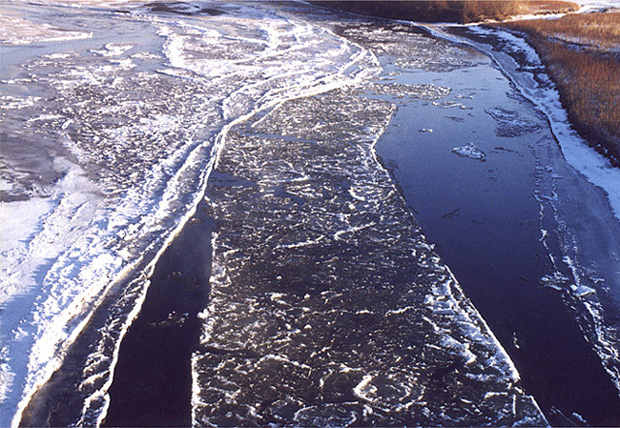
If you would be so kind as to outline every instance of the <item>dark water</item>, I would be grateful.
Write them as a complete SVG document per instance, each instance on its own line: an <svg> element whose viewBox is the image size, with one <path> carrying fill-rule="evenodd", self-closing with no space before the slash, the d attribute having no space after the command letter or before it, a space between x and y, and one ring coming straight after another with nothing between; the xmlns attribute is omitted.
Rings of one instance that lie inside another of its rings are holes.
<svg viewBox="0 0 620 428"><path fill-rule="evenodd" d="M127 334L122 343L110 393L111 400L104 426L187 426L191 424L191 356L198 343L200 328L196 314L207 302L211 260L211 247L210 242L213 225L212 220L206 215L204 203L199 205L196 213L160 259L151 279L151 284L140 315Z"/></svg>
<svg viewBox="0 0 620 428"><path fill-rule="evenodd" d="M553 207L540 202L539 195L551 194L554 184L547 165L553 164L558 172L563 157L545 122L528 103L517 97L499 72L488 66L481 67L446 73L422 71L405 73L397 78L399 82L419 83L429 81L452 88L455 95L472 95L460 100L468 109L450 109L442 111L432 104L401 105L388 131L378 143L378 152L389 166L404 195L430 241L438 244L438 250L513 359L523 379L524 388L535 397L552 424L560 426L582 423L575 411L591 424L616 426L620 423L620 401L616 389L591 346L585 339L572 308L565 302L562 293L542 286L541 278L554 270L548 254L561 254L554 242ZM489 108L504 108L535 125L528 129L496 120ZM451 149L473 141L486 155L485 162L456 156ZM542 228L551 232L548 248L543 245ZM564 167L563 173L570 174L570 168ZM419 131L433 128L433 133Z"/></svg>

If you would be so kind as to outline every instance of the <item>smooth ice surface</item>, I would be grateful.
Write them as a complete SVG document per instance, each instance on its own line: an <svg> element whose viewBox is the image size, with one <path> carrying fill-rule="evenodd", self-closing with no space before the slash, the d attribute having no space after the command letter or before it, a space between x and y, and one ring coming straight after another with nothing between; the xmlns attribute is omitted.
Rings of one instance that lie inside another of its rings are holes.
<svg viewBox="0 0 620 428"><path fill-rule="evenodd" d="M538 106L548 118L555 136L560 144L565 158L569 163L595 185L605 190L616 216L620 221L620 170L611 166L610 162L602 155L588 147L587 142L583 140L571 126L566 112L562 107L557 90L545 73L542 63L535 50L519 35L498 29L478 26L469 28L472 33L484 37L494 37L496 43L501 43L505 50L501 53L493 53L491 49L486 49L490 54L496 56L508 74L514 81L522 95ZM524 63L517 71L505 59L509 56L519 57Z"/></svg>
<svg viewBox="0 0 620 428"><path fill-rule="evenodd" d="M54 42L67 41L92 37L92 33L84 31L69 31L59 26L37 23L15 16L8 16L0 15L0 42L4 44L13 45L20 45L29 44L37 42Z"/></svg>

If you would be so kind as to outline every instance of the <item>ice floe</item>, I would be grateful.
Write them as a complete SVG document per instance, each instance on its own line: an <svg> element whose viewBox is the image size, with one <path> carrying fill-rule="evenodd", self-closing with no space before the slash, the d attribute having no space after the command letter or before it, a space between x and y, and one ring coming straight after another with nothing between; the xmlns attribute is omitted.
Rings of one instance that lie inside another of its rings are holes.
<svg viewBox="0 0 620 428"><path fill-rule="evenodd" d="M458 147L452 149L452 153L454 153L459 156L468 158L476 160L485 161L486 159L486 154L482 151L472 142L471 142L464 146Z"/></svg>

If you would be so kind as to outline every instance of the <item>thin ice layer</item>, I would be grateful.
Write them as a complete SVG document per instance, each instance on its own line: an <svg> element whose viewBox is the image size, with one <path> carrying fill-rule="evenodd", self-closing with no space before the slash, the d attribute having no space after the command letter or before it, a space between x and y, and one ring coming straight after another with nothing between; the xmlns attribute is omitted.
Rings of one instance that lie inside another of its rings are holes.
<svg viewBox="0 0 620 428"><path fill-rule="evenodd" d="M391 180L374 155L373 145L388 123L394 107L388 102L358 97L342 90L323 95L286 102L253 124L235 126L229 134L206 194L219 228L214 244L211 302L201 315L204 322L201 344L193 358L194 382L193 418L196 425L259 425L276 424L310 426L381 425L538 425L547 423L531 397L524 394L512 363L444 265L429 246Z"/></svg>

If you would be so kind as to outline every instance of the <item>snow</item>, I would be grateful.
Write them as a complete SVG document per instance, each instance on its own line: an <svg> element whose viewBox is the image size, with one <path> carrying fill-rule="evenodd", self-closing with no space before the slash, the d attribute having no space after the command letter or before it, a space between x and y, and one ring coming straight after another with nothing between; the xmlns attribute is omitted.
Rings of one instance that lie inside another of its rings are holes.
<svg viewBox="0 0 620 428"><path fill-rule="evenodd" d="M20 18L12 16L7 16L0 14L0 43L10 45L24 45L39 42L56 42L91 38L93 33L78 31L69 31L46 24L40 24Z"/></svg>
<svg viewBox="0 0 620 428"><path fill-rule="evenodd" d="M620 8L620 1L616 0L580 0L576 2L582 7L581 12L599 11L608 9L609 8Z"/></svg>
<svg viewBox="0 0 620 428"><path fill-rule="evenodd" d="M136 46L133 44L113 43L109 43L104 46L104 49L100 50L94 50L91 52L99 54L105 57L110 57L119 56Z"/></svg>

